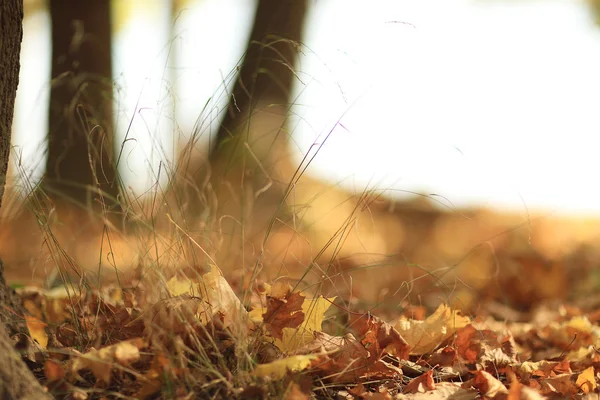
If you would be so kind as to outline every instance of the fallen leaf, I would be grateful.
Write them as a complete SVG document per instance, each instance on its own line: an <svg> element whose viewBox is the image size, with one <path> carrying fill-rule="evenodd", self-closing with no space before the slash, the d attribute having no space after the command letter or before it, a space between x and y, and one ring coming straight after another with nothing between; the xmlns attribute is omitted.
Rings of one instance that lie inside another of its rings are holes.
<svg viewBox="0 0 600 400"><path fill-rule="evenodd" d="M427 372L411 380L404 388L403 393L424 393L427 391L435 389L435 383L433 377L433 370L428 370Z"/></svg>
<svg viewBox="0 0 600 400"><path fill-rule="evenodd" d="M51 359L47 359L44 364L44 375L49 383L54 382L61 381L65 376L65 370L63 366L59 363Z"/></svg>
<svg viewBox="0 0 600 400"><path fill-rule="evenodd" d="M411 393L403 395L399 399L422 400L444 400L448 399L475 400L481 398L480 394L475 390L462 388L460 383L454 382L441 382L435 384L435 389L422 393Z"/></svg>
<svg viewBox="0 0 600 400"><path fill-rule="evenodd" d="M198 284L198 282L194 282L193 280L181 277L176 275L167 281L166 286L168 292L170 296L175 297L187 294L191 296L197 296L199 294L195 288Z"/></svg>
<svg viewBox="0 0 600 400"><path fill-rule="evenodd" d="M481 394L487 398L493 398L499 395L508 395L508 389L497 379L489 373L485 371L476 371L474 378L463 383L461 387L466 388L472 387L478 390Z"/></svg>
<svg viewBox="0 0 600 400"><path fill-rule="evenodd" d="M282 335L281 339L276 339L274 344L282 351L287 352L293 352L298 349L313 341L315 337L313 333L321 331L325 313L330 307L335 298L326 299L322 297L318 297L314 299L305 299L302 304L301 309L304 316L304 321L295 329L287 327L282 329Z"/></svg>
<svg viewBox="0 0 600 400"><path fill-rule="evenodd" d="M28 330L31 337L34 340L45 350L47 349L48 341L48 336L45 329L48 325L37 318L25 314L25 319Z"/></svg>
<svg viewBox="0 0 600 400"><path fill-rule="evenodd" d="M190 296L195 299L201 299L205 305L202 309L198 308L198 316L203 324L207 324L212 321L217 314L223 315L223 327L228 328L233 332L239 335L243 335L247 329L250 322L248 313L231 287L222 275L220 271L215 265L210 265L211 270L197 279L193 279L177 276L170 279L167 283L167 289L170 295L174 297Z"/></svg>
<svg viewBox="0 0 600 400"><path fill-rule="evenodd" d="M263 320L267 329L274 338L283 340L283 328L296 328L301 325L305 318L302 307L305 297L299 292L292 292L291 287L285 292L276 292L281 297L267 296L266 312L263 315Z"/></svg>
<svg viewBox="0 0 600 400"><path fill-rule="evenodd" d="M291 382L284 394L283 399L286 400L309 400L311 397L311 382L307 380L307 384L302 385L296 382Z"/></svg>
<svg viewBox="0 0 600 400"><path fill-rule="evenodd" d="M269 363L257 365L253 372L254 375L260 377L271 376L275 379L280 379L284 377L288 371L295 372L304 370L310 367L314 360L318 359L318 355L295 355Z"/></svg>
<svg viewBox="0 0 600 400"><path fill-rule="evenodd" d="M460 311L454 310L442 303L433 314L423 321L409 319L402 317L393 324L394 328L399 332L409 345L410 349L410 354L417 355L421 355L432 352L441 344L453 335L457 330L466 326L470 323L470 318L465 316L460 315Z"/></svg>
<svg viewBox="0 0 600 400"><path fill-rule="evenodd" d="M579 392L579 388L573 380L573 374L562 374L543 379L540 381L541 387L540 391L542 395L546 395L557 394L564 397L569 397L578 393Z"/></svg>
<svg viewBox="0 0 600 400"><path fill-rule="evenodd" d="M139 351L147 345L143 339L139 338L129 340L120 342L113 345L107 346L98 350L92 350L77 357L73 362L71 369L72 373L76 373L83 369L90 369L98 381L109 384L112 370L116 365L126 366L138 360L140 356Z"/></svg>
<svg viewBox="0 0 600 400"><path fill-rule="evenodd" d="M593 366L586 369L581 373L577 376L576 384L585 394L595 392L597 385Z"/></svg>
<svg viewBox="0 0 600 400"><path fill-rule="evenodd" d="M363 314L363 315L351 317L351 326L358 334L361 339L361 343L371 352L374 353L375 357L379 358L386 349L401 359L408 359L409 353L409 345L395 328L390 324L383 321L377 317L370 314Z"/></svg>
<svg viewBox="0 0 600 400"><path fill-rule="evenodd" d="M350 383L365 382L371 379L399 379L403 374L402 369L380 359L380 357L377 352L367 350L364 344L356 339L352 334L348 334L343 337L333 337L322 332L315 335L316 337L315 341L302 350L313 349L320 343L323 350L329 349L329 352L323 352L319 355L319 359L313 363L316 373L324 379L340 383L345 382Z"/></svg>

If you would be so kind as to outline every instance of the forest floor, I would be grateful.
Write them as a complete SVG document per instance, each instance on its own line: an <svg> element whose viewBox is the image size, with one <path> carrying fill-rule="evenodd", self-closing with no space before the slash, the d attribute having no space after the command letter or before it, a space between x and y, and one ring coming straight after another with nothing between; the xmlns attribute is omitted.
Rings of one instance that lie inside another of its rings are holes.
<svg viewBox="0 0 600 400"><path fill-rule="evenodd" d="M81 216L68 218L46 231L35 217L24 215L0 225L0 248L9 282L17 289L30 316L25 317L30 336L19 338L21 353L38 379L56 398L175 398L394 399L491 398L495 399L598 398L600 370L600 239L600 221L542 215L505 215L483 210L442 211L425 203L417 202L372 204L368 216L374 225L356 236L341 236L340 245L327 244L338 229L300 232L281 224L269 232L269 241L259 228L240 247L232 240L222 252L206 252L200 234L175 238L171 230L145 238L107 233L105 227L81 224Z"/></svg>

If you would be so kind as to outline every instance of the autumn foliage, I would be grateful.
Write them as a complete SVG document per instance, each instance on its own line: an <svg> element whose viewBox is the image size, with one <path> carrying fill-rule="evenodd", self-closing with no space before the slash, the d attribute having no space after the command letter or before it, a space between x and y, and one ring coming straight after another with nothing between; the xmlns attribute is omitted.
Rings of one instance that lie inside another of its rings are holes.
<svg viewBox="0 0 600 400"><path fill-rule="evenodd" d="M369 312L352 311L341 299L309 296L282 282L255 285L245 305L214 265L209 271L192 277L178 274L162 282L134 281L130 287L106 287L100 290L64 288L48 291L32 288L20 288L24 304L31 315L26 320L30 336L17 337L18 347L51 393L57 397L94 398L112 393L135 398L249 398L280 397L290 399L328 398L364 399L458 398L526 399L579 397L597 392L597 371L600 365L600 329L589 318L585 308L576 306L540 309L532 319L535 323L500 321L484 314L474 319L443 304L423 319L414 319L414 310L387 322Z"/></svg>

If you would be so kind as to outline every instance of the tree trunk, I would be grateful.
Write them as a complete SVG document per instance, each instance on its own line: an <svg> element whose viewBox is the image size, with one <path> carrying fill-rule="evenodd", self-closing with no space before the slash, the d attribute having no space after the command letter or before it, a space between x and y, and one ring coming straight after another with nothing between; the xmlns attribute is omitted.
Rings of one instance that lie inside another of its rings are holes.
<svg viewBox="0 0 600 400"><path fill-rule="evenodd" d="M296 74L294 69L301 39L303 26L308 7L308 0L259 0L253 26L240 72L230 96L230 102L216 138L210 157L212 174L211 183L218 203L217 216L219 223L217 229L221 234L220 263L225 264L232 263L238 265L239 252L243 250L246 238L262 230L277 210L287 183L276 163L279 156L284 158L288 148L286 122L290 104L290 94ZM232 218L220 218L225 215Z"/></svg>
<svg viewBox="0 0 600 400"><path fill-rule="evenodd" d="M235 141L234 147L239 147L241 142L249 140L247 127L259 104L265 107L274 106L282 106L286 112L289 107L289 97L295 75L294 68L301 38L303 25L307 10L307 0L260 0L258 5L252 30L241 70L231 95L227 112L217 134L212 159L221 158L226 147L233 147L228 142Z"/></svg>
<svg viewBox="0 0 600 400"><path fill-rule="evenodd" d="M19 62L22 33L23 5L22 0L1 0L0 5L0 105L0 170L0 207L4 192L10 149L11 130L16 92L19 78ZM43 399L50 398L31 373L15 349L6 329L10 332L21 329L23 324L19 322L23 315L23 309L11 288L6 285L3 274L3 267L0 260L0 352L2 356L0 366L0 399Z"/></svg>
<svg viewBox="0 0 600 400"><path fill-rule="evenodd" d="M117 195L120 191L113 160L111 33L110 0L51 0L49 4L52 21L52 79L49 116L49 138L48 157L43 187L51 199L56 203L74 202L85 209L96 209L96 199L101 198L113 211L118 211Z"/></svg>

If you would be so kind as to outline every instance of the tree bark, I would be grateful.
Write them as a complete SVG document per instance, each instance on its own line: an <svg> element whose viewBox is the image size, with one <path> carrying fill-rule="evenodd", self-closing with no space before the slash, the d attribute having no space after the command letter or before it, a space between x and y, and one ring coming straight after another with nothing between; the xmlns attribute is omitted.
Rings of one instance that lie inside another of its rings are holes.
<svg viewBox="0 0 600 400"><path fill-rule="evenodd" d="M110 0L51 0L49 4L52 22L52 79L49 115L49 139L48 156L43 187L55 203L73 202L89 210L102 195L104 202L111 208L118 211L117 197L119 190L116 171L113 162L112 83L111 50L111 31Z"/></svg>
<svg viewBox="0 0 600 400"><path fill-rule="evenodd" d="M306 0L260 0L257 9L252 30L238 78L231 94L227 112L217 134L212 156L213 160L222 157L227 147L238 147L243 139L248 140L247 130L241 128L250 122L253 113L259 104L266 106L277 105L284 107L286 111L289 107L289 97L295 77L294 68L301 39L303 27L308 5ZM232 140L235 144L229 145Z"/></svg>
<svg viewBox="0 0 600 400"><path fill-rule="evenodd" d="M11 130L17 86L18 86L20 65L19 61L22 36L23 5L22 0L1 0L0 5L0 105L0 170L0 206L4 192L10 149ZM7 286L4 280L2 264L0 260L0 354L2 355L0 365L0 399L47 399L48 395L34 377L15 349L5 327L11 332L22 328L22 323L18 322L23 317L23 309L11 288Z"/></svg>
<svg viewBox="0 0 600 400"><path fill-rule="evenodd" d="M215 193L218 205L216 212L222 239L221 251L229 256L237 257L231 249L242 248L245 237L262 228L265 224L264 217L275 213L283 193L283 186L272 183L281 179L275 160L287 151L287 139L286 122L290 104L289 97L296 74L294 69L301 39L303 26L308 7L308 0L259 0L251 33L242 65L230 97L230 102L219 130L210 156L211 170L211 186ZM233 218L221 219L225 214Z"/></svg>

